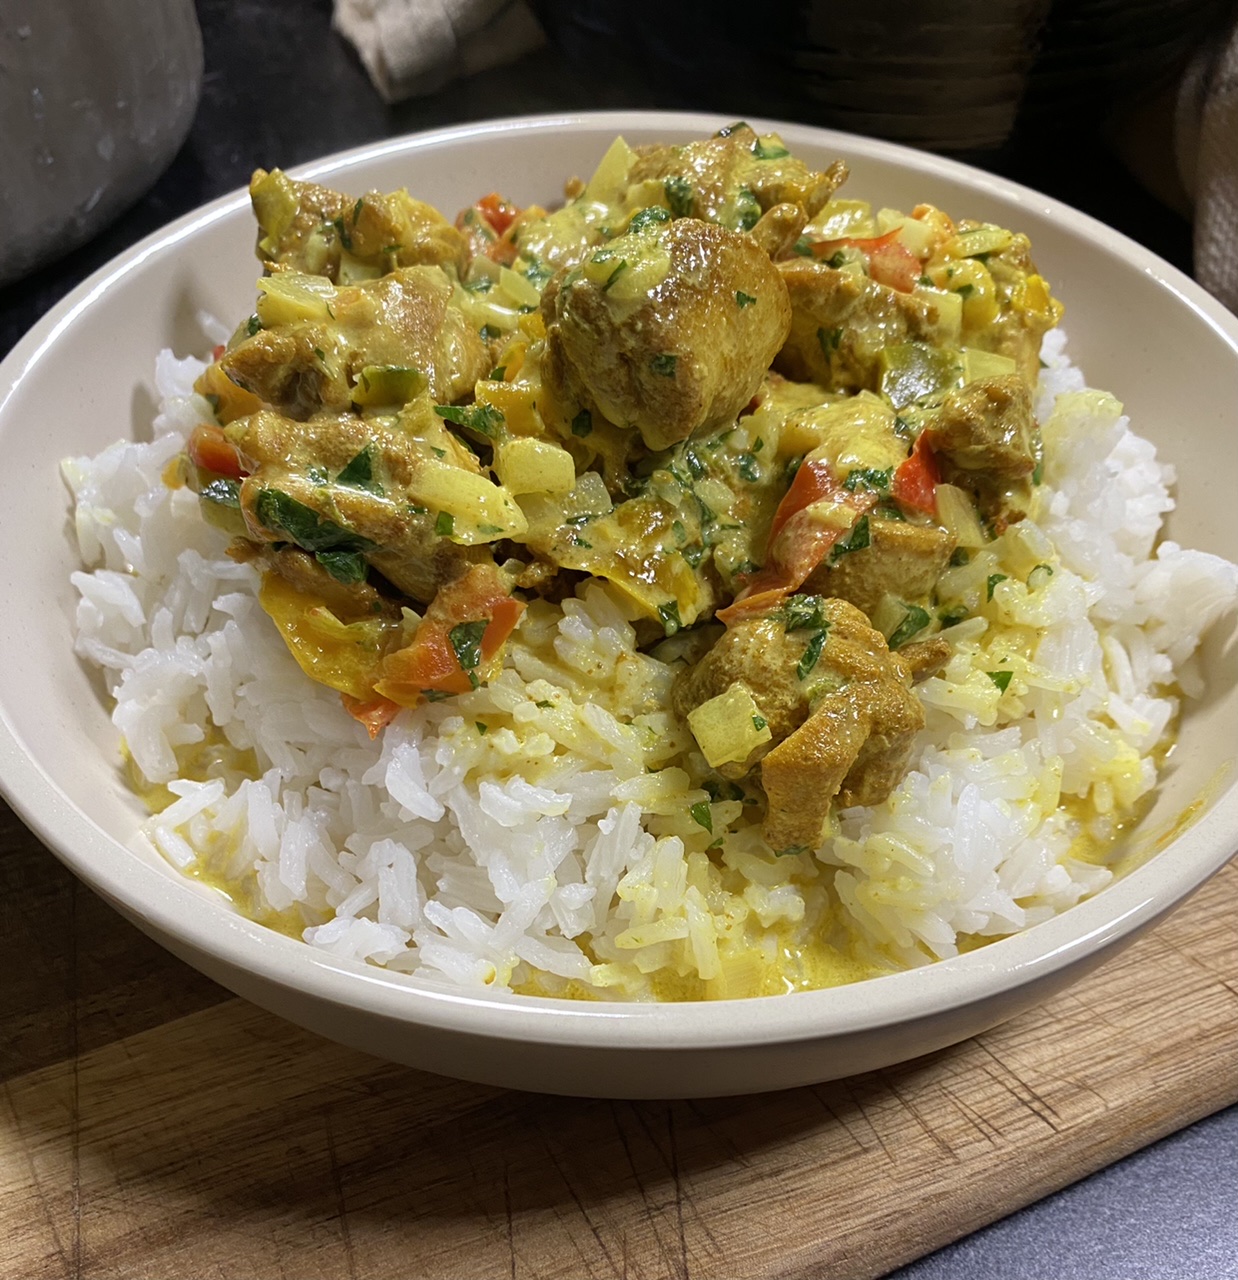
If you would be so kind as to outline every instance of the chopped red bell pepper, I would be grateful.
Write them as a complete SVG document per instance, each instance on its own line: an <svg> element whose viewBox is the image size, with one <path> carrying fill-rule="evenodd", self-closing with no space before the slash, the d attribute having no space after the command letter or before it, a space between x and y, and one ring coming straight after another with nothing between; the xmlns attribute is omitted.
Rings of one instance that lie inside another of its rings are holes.
<svg viewBox="0 0 1238 1280"><path fill-rule="evenodd" d="M902 292L909 292L914 289L922 273L922 262L899 240L899 229L895 229L881 236L868 238L847 238L813 243L811 249L814 257L829 258L843 246L855 248L867 257L869 274L872 279Z"/></svg>
<svg viewBox="0 0 1238 1280"><path fill-rule="evenodd" d="M383 728L389 724L402 709L397 703L378 695L366 700L362 700L345 693L340 694L345 711L365 727L371 739L376 738Z"/></svg>
<svg viewBox="0 0 1238 1280"><path fill-rule="evenodd" d="M241 479L247 474L237 450L227 439L222 430L215 424L203 423L194 428L187 443L186 452L193 463L203 469L231 479Z"/></svg>
<svg viewBox="0 0 1238 1280"><path fill-rule="evenodd" d="M939 463L924 432L917 439L909 457L896 468L892 481L891 494L900 504L931 515L937 515L936 488L942 478Z"/></svg>
<svg viewBox="0 0 1238 1280"><path fill-rule="evenodd" d="M847 530L823 524L814 519L810 509L817 503L825 501L850 507L855 511L857 519L876 504L877 494L868 490L848 491L839 482L827 460L809 455L799 467L771 522L765 565L742 590L730 606L717 612L716 617L728 626L746 616L764 611L801 586Z"/></svg>
<svg viewBox="0 0 1238 1280"><path fill-rule="evenodd" d="M415 706L427 692L464 693L477 686L475 668L488 664L500 650L524 612L524 603L512 597L503 577L493 564L479 564L439 590L409 645L387 656L382 663L382 677L375 685L375 693L402 706ZM453 639L453 631L463 625L482 622L486 624L478 642L476 663L467 668L462 665L459 645Z"/></svg>

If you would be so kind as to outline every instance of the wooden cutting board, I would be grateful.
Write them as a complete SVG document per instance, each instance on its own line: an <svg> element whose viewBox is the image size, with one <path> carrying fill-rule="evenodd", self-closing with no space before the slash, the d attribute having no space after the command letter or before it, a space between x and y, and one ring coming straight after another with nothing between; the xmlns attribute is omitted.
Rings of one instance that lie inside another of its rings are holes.
<svg viewBox="0 0 1238 1280"><path fill-rule="evenodd" d="M0 805L0 1276L100 1280L106 1277L231 1280L458 1277L860 1277L878 1275L1040 1197L1238 1098L1238 865L1231 864L1165 923L1092 976L1048 1004L966 1044L886 1071L818 1087L748 1098L673 1103L564 1100L462 1084L385 1063L322 1040L233 997L155 947L72 879Z"/></svg>

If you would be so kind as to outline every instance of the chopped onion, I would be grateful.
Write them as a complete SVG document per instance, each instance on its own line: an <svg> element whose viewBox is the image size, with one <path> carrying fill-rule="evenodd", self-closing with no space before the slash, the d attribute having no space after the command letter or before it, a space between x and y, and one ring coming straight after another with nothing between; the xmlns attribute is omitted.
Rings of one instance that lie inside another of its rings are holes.
<svg viewBox="0 0 1238 1280"><path fill-rule="evenodd" d="M937 485L935 491L939 521L953 536L958 546L971 549L984 546L987 540L971 499L964 491L953 485L942 483Z"/></svg>

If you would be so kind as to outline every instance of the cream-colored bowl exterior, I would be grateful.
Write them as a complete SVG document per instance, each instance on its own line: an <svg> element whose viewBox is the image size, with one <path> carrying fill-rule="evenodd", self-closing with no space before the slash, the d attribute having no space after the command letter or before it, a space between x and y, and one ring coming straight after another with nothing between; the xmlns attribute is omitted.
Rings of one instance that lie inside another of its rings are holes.
<svg viewBox="0 0 1238 1280"><path fill-rule="evenodd" d="M0 367L0 688L0 785L14 808L62 861L134 923L188 962L246 998L319 1033L391 1059L461 1078L536 1090L600 1096L703 1096L790 1087L871 1069L944 1047L1008 1018L1079 976L1183 899L1238 848L1238 794L1233 767L1238 734L1238 656L1231 619L1205 650L1208 694L1188 709L1157 803L1131 841L1127 873L1094 898L1044 924L949 962L848 987L759 1000L658 1006L615 1006L460 993L327 956L238 917L223 898L178 874L136 835L144 811L121 779L118 745L98 679L72 654L71 509L56 467L63 456L95 452L116 437L148 434L153 409L152 358L161 346L201 354L208 345L196 318L200 310L231 319L249 314L257 273L248 200L239 192L190 215L138 245L81 286L38 324ZM1124 400L1135 424L1178 469L1178 505L1168 532L1176 541L1238 559L1238 505L1233 496L1238 447L1238 321L1181 274L1127 239L1044 196L946 160L873 141L788 124L778 127L789 145L811 163L843 157L853 170L848 190L879 204L908 208L920 201L1029 232L1040 266L1066 304L1072 354L1095 384ZM494 188L521 202L555 202L567 175L586 175L616 133L635 143L703 137L724 122L714 117L657 113L606 113L503 121L399 139L332 157L299 171L353 191L404 186L449 212Z"/></svg>

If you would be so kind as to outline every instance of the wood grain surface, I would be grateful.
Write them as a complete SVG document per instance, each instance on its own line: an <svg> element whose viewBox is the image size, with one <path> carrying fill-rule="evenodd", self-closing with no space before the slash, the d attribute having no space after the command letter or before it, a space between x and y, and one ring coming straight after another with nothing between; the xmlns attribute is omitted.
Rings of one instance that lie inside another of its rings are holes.
<svg viewBox="0 0 1238 1280"><path fill-rule="evenodd" d="M23 1280L348 1278L751 1277L868 1277L922 1255L1238 1098L1238 866L1231 864L1151 934L1054 1001L966 1044L889 1070L818 1087L738 1099L662 1103L570 1100L466 1085L382 1062L310 1035L234 997L159 950L80 885L0 806L0 1276Z"/></svg>

